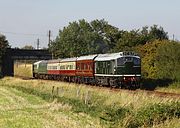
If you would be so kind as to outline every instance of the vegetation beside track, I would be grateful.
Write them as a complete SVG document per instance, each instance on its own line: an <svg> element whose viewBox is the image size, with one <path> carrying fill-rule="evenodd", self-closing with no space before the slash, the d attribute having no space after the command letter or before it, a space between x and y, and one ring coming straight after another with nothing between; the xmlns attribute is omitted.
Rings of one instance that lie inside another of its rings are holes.
<svg viewBox="0 0 180 128"><path fill-rule="evenodd" d="M180 94L180 82L174 82L174 83L167 85L169 86L163 87L157 87L156 90L160 92L174 93Z"/></svg>
<svg viewBox="0 0 180 128"><path fill-rule="evenodd" d="M122 91L118 92L113 92L108 89L103 89L93 88L89 86L77 85L70 83L59 82L55 81L35 80L25 80L14 78L7 77L0 80L0 95L2 95L0 99L0 105L1 113L0 126L5 127L64 127L128 127L132 128L137 127L162 127L160 128L180 127L180 104L179 99L175 99L171 97L158 97L154 95L149 95L143 92L139 91L138 93Z"/></svg>
<svg viewBox="0 0 180 128"><path fill-rule="evenodd" d="M27 63L22 63L16 62L14 65L14 75L17 76L32 77L32 64L29 63L25 64Z"/></svg>

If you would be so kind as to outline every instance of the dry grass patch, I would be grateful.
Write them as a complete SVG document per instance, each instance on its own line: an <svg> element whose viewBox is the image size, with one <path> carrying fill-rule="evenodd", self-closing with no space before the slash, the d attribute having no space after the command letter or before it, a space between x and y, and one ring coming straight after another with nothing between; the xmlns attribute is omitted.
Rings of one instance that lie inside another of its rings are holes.
<svg viewBox="0 0 180 128"><path fill-rule="evenodd" d="M68 104L64 103L57 102L57 99L51 100L53 101L48 102L42 99L41 97L23 92L21 90L17 90L17 88L11 88L14 87L19 87L19 86L27 88L31 88L35 89L40 90L44 88L44 92L46 92L50 88L45 86L43 88L41 84L45 84L44 81L25 81L20 79L10 78L5 78L2 80L0 80L0 95L2 96L0 99L0 127L9 127L13 128L19 127L17 128L36 127L41 128L47 127L51 128L64 127L78 128L91 127L100 127L99 123L93 118L92 118L88 115L84 114L84 116L81 114L74 113L70 110L72 110L72 106ZM33 86L30 85L32 84Z"/></svg>
<svg viewBox="0 0 180 128"><path fill-rule="evenodd" d="M19 76L32 77L32 64L18 63L20 64L17 63L15 64L14 65L14 74L15 76Z"/></svg>

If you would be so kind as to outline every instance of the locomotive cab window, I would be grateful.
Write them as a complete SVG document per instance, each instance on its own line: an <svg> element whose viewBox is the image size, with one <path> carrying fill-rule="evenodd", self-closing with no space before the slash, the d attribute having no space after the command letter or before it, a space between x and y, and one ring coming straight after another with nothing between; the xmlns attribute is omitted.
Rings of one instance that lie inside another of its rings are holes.
<svg viewBox="0 0 180 128"><path fill-rule="evenodd" d="M117 61L117 66L123 66L124 64L124 57L120 57L122 58L118 58Z"/></svg>
<svg viewBox="0 0 180 128"><path fill-rule="evenodd" d="M133 61L134 61L134 65L140 65L140 59L138 58L134 58Z"/></svg>
<svg viewBox="0 0 180 128"><path fill-rule="evenodd" d="M125 62L132 62L133 61L133 57L125 57Z"/></svg>
<svg viewBox="0 0 180 128"><path fill-rule="evenodd" d="M122 66L127 62L133 62L133 57L120 57L122 58L118 58L117 61L117 66Z"/></svg>

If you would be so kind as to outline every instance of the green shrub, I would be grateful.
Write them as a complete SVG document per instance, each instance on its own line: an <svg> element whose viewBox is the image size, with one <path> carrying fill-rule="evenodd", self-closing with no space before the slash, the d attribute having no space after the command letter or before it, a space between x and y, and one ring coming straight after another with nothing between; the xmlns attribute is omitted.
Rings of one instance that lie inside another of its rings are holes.
<svg viewBox="0 0 180 128"><path fill-rule="evenodd" d="M157 71L158 75L157 77L161 79L169 79L176 80L176 81L180 80L180 49L179 51L180 47L180 44L177 42L170 42L170 41L165 44L157 48L157 55L155 60L156 64L156 65L158 69Z"/></svg>
<svg viewBox="0 0 180 128"><path fill-rule="evenodd" d="M134 117L134 119L130 122L128 127L131 128L143 126L147 127L148 125L148 127L153 125L154 124L158 124L162 123L168 119L176 118L180 118L180 102L172 102L174 103L166 104L156 104L152 105L142 108L140 108L139 112L138 110Z"/></svg>
<svg viewBox="0 0 180 128"><path fill-rule="evenodd" d="M169 88L178 89L179 88L180 90L180 80L179 82L175 82L169 85Z"/></svg>

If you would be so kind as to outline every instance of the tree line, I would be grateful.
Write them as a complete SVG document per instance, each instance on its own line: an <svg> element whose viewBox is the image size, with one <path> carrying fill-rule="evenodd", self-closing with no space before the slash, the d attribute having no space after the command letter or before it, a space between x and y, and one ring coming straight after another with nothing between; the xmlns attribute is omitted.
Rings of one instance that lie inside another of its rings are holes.
<svg viewBox="0 0 180 128"><path fill-rule="evenodd" d="M180 49L180 43L177 41L173 41L169 40L168 34L161 26L155 25L149 27L147 26L141 28L136 30L126 31L128 30L121 30L118 28L109 24L108 22L103 19L101 20L95 20L88 22L83 19L82 20L71 22L65 27L61 30L59 30L59 33L55 40L49 44L49 48L55 57L61 58L72 57L77 57L77 56L93 54L108 53L124 51L136 51L142 58L142 74L144 78L155 79L171 79L176 81L180 80Z"/></svg>
<svg viewBox="0 0 180 128"><path fill-rule="evenodd" d="M156 25L149 27L146 26L141 29L133 30L129 31L123 30L119 30L118 28L111 25L106 21L102 19L103 20L96 20L89 22L83 19L78 21L70 22L68 26L64 27L63 30L59 30L59 33L55 40L51 42L49 46L50 50L54 53L55 56L63 58L66 57L71 57L85 55L101 53L106 53L117 52L127 50L132 50L133 47L146 44L147 42L151 42L157 39L161 40L168 39L167 31L166 33L161 26L160 28Z"/></svg>

